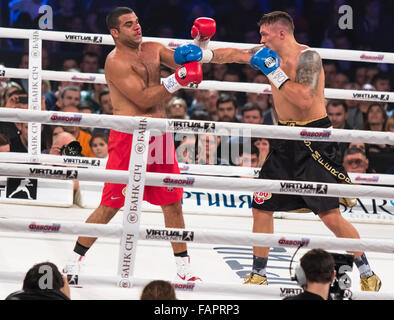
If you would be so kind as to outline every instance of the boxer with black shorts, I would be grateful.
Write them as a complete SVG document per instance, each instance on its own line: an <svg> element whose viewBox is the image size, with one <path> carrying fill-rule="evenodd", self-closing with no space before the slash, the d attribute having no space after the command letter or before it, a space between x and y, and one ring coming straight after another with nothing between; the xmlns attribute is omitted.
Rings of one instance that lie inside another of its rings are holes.
<svg viewBox="0 0 394 320"><path fill-rule="evenodd" d="M278 117L279 124L308 127L312 132L314 127L323 128L331 128L331 123L327 117L324 96L324 72L321 59L318 53L304 45L297 43L294 37L294 24L292 18L285 12L276 11L262 16L259 22L262 48L251 58L250 64L264 73L271 83L274 104ZM331 183L341 182L350 183L349 177L339 162L338 153L339 149L337 142L309 141L293 141L277 140L272 143L271 151L262 167L259 178L266 179L310 181L323 182L319 190L313 190L314 193L325 193L324 182ZM307 209L314 212L337 237L348 238L359 238L359 234L352 224L342 217L339 208L339 199L332 197L307 196L310 186L302 184L283 185L290 190L298 189L302 195L272 194L263 190L254 194L252 206L253 220L253 233L274 233L273 211L287 211ZM269 251L268 247L253 247L253 264L252 271L245 280L245 284L268 285L266 270ZM361 290L378 291L382 285L379 277L371 270L364 252L352 252L355 257L355 262L360 272Z"/></svg>

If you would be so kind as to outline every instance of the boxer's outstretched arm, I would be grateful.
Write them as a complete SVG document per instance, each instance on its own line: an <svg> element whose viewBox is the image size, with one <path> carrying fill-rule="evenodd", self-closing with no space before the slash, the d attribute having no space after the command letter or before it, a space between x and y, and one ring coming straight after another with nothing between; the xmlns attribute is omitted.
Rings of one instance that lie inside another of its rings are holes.
<svg viewBox="0 0 394 320"><path fill-rule="evenodd" d="M119 60L112 59L111 61L107 61L105 68L106 79L112 83L118 90L142 111L148 110L162 102L164 98L168 97L169 93L163 85L158 85L147 87L142 78L130 68L125 66L126 65Z"/></svg>
<svg viewBox="0 0 394 320"><path fill-rule="evenodd" d="M224 48L214 49L213 51L213 57L211 63L223 64L226 63L232 63L249 64L251 57L259 50L264 46L259 46L249 49Z"/></svg>
<svg viewBox="0 0 394 320"><path fill-rule="evenodd" d="M291 80L284 83L280 90L286 99L301 108L306 109L312 107L313 100L319 83L319 78L323 69L322 68L322 61L320 56L315 50L306 50L300 55L294 81Z"/></svg>

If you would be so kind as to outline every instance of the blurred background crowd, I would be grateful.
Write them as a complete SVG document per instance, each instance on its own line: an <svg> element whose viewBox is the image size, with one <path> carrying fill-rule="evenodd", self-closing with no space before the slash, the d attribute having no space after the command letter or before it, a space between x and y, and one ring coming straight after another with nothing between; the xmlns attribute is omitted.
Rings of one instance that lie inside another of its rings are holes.
<svg viewBox="0 0 394 320"><path fill-rule="evenodd" d="M9 1L1 0L0 26L7 27L38 29L39 7L46 4L53 8L53 30L85 33L108 34L105 24L105 16L115 6L128 6L134 9L139 18L144 36L190 39L190 29L195 18L204 16L214 18L217 23L217 32L211 40L259 44L260 39L257 22L264 13L276 10L286 11L293 17L295 24L295 38L301 43L314 47L394 52L392 37L394 9L394 2L390 0L236 0L232 1L218 0L146 0L142 1L60 0L17 0ZM213 90L180 90L170 99L164 102L168 118L177 119L207 120L274 125L278 124L271 94L224 92ZM218 137L200 134L179 137L174 136L179 162L191 163L233 165L260 167L270 150L270 141L266 139L243 139L234 136ZM43 109L64 112L77 112L103 114L112 114L112 104L107 86L102 84L86 84L78 82L42 81ZM329 60L323 60L327 88L379 91L392 91L394 64L369 63ZM352 100L327 100L327 111L334 128L394 132L394 104L383 101L376 103ZM49 70L102 73L105 59L112 46L43 41L42 69ZM42 131L42 153L60 154L63 147L73 141L81 142L83 156L106 158L108 151L108 129L68 127L44 125ZM394 173L394 145L370 145L362 143L341 143L342 161L348 172L359 172ZM226 64L222 65L203 64L204 80L261 83L269 84L267 78L260 72L247 65ZM27 80L0 78L0 107L13 108L27 108ZM0 151L27 152L27 124L0 122ZM0 64L13 68L28 68L27 42L23 40L0 39ZM341 15L339 8L345 4L350 5L353 11L352 29L343 30L337 25ZM161 71L164 78L173 72L163 67ZM230 152L223 152L225 143L230 145Z"/></svg>

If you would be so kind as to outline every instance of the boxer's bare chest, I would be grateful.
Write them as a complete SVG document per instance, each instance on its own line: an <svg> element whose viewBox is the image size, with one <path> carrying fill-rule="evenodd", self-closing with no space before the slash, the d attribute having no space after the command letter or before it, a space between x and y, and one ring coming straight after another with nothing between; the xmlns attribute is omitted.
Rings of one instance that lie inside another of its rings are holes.
<svg viewBox="0 0 394 320"><path fill-rule="evenodd" d="M160 83L160 59L159 54L157 50L149 50L149 48L142 48L139 53L130 57L129 66L136 74L138 74L148 87L152 85Z"/></svg>

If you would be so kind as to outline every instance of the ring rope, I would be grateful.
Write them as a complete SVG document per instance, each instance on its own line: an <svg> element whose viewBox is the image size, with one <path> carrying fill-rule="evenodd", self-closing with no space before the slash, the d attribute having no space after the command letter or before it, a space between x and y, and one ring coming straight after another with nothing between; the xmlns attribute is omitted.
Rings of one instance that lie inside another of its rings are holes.
<svg viewBox="0 0 394 320"><path fill-rule="evenodd" d="M380 187L371 188L370 186L333 183L323 183L306 181L255 179L244 179L225 177L218 179L214 176L186 175L146 172L146 185L153 186L183 187L194 188L222 190L258 192L262 191L283 194L305 195L312 196L356 198L361 197L391 199L393 192L393 188L389 187ZM88 168L79 168L59 167L19 164L9 164L3 163L0 169L0 175L11 176L44 178L57 179L105 182L124 184L128 183L129 172L121 170L104 170L100 169L92 170ZM301 186L307 186L307 193L296 190L299 188L305 191Z"/></svg>
<svg viewBox="0 0 394 320"><path fill-rule="evenodd" d="M340 89L325 88L324 92L326 99L339 99L365 101L376 102L394 102L394 96L392 92L362 90ZM209 80L204 80L196 87L190 88L185 86L184 89L191 89L208 90L215 89L221 91L226 91L243 92L265 94L272 94L271 88L270 84L251 83ZM41 70L42 80L63 81L106 84L105 76L103 74L95 73L84 73L61 71L57 71ZM0 66L0 73L2 77L28 79L29 74L29 69L6 68Z"/></svg>
<svg viewBox="0 0 394 320"><path fill-rule="evenodd" d="M78 43L90 43L100 45L114 45L114 39L108 34L77 33L71 32L52 31L32 29L6 28L0 28L0 38L6 38L29 39L34 36L39 37L43 40L54 41ZM340 60L379 63L394 63L394 53L388 52L381 52L353 50L322 48L311 48L318 52L323 59ZM161 38L155 37L144 37L144 41L153 41L161 43L167 47L171 48L175 48L188 43L193 43L193 40L187 39ZM212 49L231 47L242 49L254 48L257 44L240 43L217 41L210 41L208 47Z"/></svg>
<svg viewBox="0 0 394 320"><path fill-rule="evenodd" d="M147 118L147 129L151 130L151 135L161 135L165 132L173 132L189 134L208 133L214 135L221 135L244 136L243 132L247 132L249 137L257 137L277 139L300 140L307 140L347 142L360 142L376 144L389 144L394 145L394 132L385 132L358 130L336 129L301 127L278 126L266 125L255 125L251 124L205 121L152 118ZM50 111L35 111L20 109L0 108L0 121L25 122L37 122L45 124L56 125L92 127L103 128L111 128L123 132L132 133L138 126L141 117L134 117L107 115L62 112Z"/></svg>
<svg viewBox="0 0 394 320"><path fill-rule="evenodd" d="M95 158L53 155L47 154L41 154L38 156L32 156L25 153L7 152L0 152L0 162L17 163L22 163L53 164L67 166L72 166L96 168L106 168L107 158ZM182 174L194 174L229 176L257 178L261 169L253 167L227 166L221 165L203 165L179 163L179 167ZM394 176L390 174L366 173L347 173L353 183L363 184L386 185L394 185Z"/></svg>
<svg viewBox="0 0 394 320"><path fill-rule="evenodd" d="M394 253L394 240L382 239L356 239L316 236L300 235L280 235L216 229L203 229L199 228L189 229L167 228L156 226L141 226L139 230L139 240L166 241L188 243L220 244L244 246L282 247L295 248L301 244L307 248L321 248L329 250L360 251L387 253ZM100 224L73 222L54 222L53 220L23 219L10 219L1 219L0 228L0 232L42 232L47 234L51 233L95 237L119 238L123 230L123 226L118 224ZM188 240L183 240L182 234L188 234L193 236Z"/></svg>

